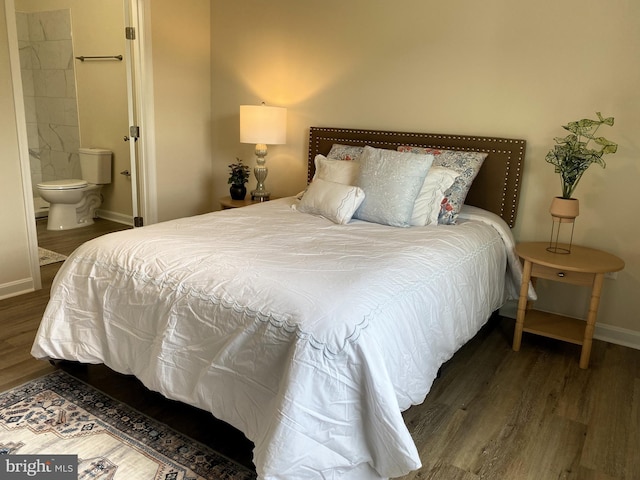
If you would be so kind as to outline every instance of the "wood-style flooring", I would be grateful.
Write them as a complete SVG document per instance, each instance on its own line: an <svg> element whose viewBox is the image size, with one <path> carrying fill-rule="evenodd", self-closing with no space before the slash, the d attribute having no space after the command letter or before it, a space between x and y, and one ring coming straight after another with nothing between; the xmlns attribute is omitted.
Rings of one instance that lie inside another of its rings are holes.
<svg viewBox="0 0 640 480"><path fill-rule="evenodd" d="M423 467L403 479L472 480L484 479L511 480L529 479L622 480L640 479L640 351L595 340L589 370L578 369L579 346L525 334L520 352L512 352L513 320L496 317L448 362L424 402L407 410L404 416L421 455ZM133 378L117 374L104 367L65 364L61 368L141 411L206 444L240 463L251 466L251 443L241 433L203 411L166 399L144 388ZM32 359L29 350L47 301L52 279L60 263L41 267L43 290L0 301L0 391L53 370L49 363ZM37 224L41 247L67 254L89 238L127 227L100 219L94 226L65 232L47 232L41 219Z"/></svg>

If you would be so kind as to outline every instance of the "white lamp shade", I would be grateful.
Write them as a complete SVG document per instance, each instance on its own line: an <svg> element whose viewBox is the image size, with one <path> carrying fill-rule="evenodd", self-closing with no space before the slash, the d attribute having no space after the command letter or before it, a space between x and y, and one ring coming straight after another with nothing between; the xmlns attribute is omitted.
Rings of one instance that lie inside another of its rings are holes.
<svg viewBox="0 0 640 480"><path fill-rule="evenodd" d="M261 105L257 106L249 105L240 105L240 142L245 143L273 145L286 143L286 108Z"/></svg>

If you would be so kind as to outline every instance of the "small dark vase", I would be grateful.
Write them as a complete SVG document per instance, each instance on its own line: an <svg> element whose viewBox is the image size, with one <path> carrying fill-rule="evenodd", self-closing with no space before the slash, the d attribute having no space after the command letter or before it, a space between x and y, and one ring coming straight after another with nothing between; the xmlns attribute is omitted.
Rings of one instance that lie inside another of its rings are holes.
<svg viewBox="0 0 640 480"><path fill-rule="evenodd" d="M244 200L246 195L246 188L244 184L240 185L232 184L230 187L230 195L232 199L237 200Z"/></svg>

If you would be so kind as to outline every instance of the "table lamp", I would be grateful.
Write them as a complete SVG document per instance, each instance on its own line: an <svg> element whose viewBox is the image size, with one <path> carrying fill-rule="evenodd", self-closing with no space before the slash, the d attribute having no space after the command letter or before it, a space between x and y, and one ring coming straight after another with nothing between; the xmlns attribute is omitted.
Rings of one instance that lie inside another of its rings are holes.
<svg viewBox="0 0 640 480"><path fill-rule="evenodd" d="M268 145L286 144L286 108L268 106L264 104L256 106L246 105L240 105L240 143L255 143L256 165L253 171L257 181L256 189L251 192L252 200L264 201L269 200L270 194L265 188L264 183L268 173L268 169L265 165Z"/></svg>

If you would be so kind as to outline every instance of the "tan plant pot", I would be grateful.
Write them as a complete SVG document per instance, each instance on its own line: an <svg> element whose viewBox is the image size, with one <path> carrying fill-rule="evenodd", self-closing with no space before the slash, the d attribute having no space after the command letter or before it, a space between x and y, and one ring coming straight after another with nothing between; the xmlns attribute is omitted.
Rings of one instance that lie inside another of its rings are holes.
<svg viewBox="0 0 640 480"><path fill-rule="evenodd" d="M573 223L575 219L579 214L579 203L578 199L571 198L567 199L562 197L554 197L549 210L552 216L557 219L562 223Z"/></svg>

